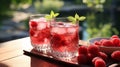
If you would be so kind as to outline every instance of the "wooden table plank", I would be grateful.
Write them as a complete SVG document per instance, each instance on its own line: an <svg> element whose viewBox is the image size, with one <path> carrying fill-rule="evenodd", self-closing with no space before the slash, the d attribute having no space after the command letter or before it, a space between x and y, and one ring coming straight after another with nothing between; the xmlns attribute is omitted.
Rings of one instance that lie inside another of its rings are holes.
<svg viewBox="0 0 120 67"><path fill-rule="evenodd" d="M0 67L60 67L62 67L55 64L49 63L43 60L39 59L35 57L30 57L23 55L21 56L20 56L7 60L0 62L0 66L1 65Z"/></svg>
<svg viewBox="0 0 120 67"><path fill-rule="evenodd" d="M27 37L25 38L19 39L11 41L6 42L4 43L0 43L0 61L1 61L14 57L21 55L23 55L23 49L28 49L33 47L30 45L30 41L29 37Z"/></svg>
<svg viewBox="0 0 120 67"><path fill-rule="evenodd" d="M23 55L21 56L15 57L11 59L0 62L0 67L31 67L31 58L27 56Z"/></svg>

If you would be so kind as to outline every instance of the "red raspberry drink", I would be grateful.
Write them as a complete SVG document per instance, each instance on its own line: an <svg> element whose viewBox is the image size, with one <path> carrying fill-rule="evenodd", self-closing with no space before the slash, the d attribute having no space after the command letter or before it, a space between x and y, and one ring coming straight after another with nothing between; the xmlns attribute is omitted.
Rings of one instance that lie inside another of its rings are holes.
<svg viewBox="0 0 120 67"><path fill-rule="evenodd" d="M78 31L79 27L78 24L67 23L61 22L57 22L53 25L51 25L51 49L52 51L51 52L54 57L58 58L63 60L70 59L76 56L78 51L78 42L79 38Z"/></svg>
<svg viewBox="0 0 120 67"><path fill-rule="evenodd" d="M46 21L47 20L43 17L40 17L43 15L34 15L32 16L31 17L31 18L29 22L29 27L30 27L29 31L30 35L31 43L34 48L35 49L41 52L45 52L49 50L50 48L50 23Z"/></svg>

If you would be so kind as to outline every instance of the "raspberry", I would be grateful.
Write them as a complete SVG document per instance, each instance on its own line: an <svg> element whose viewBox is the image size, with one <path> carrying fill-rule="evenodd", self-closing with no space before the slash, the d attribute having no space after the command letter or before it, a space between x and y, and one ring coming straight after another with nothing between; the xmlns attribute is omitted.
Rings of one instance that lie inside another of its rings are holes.
<svg viewBox="0 0 120 67"><path fill-rule="evenodd" d="M114 51L111 55L112 59L117 60L115 61L120 61L120 51Z"/></svg>
<svg viewBox="0 0 120 67"><path fill-rule="evenodd" d="M77 56L78 62L80 64L86 64L88 61L87 56L83 54L79 54L78 58Z"/></svg>
<svg viewBox="0 0 120 67"><path fill-rule="evenodd" d="M59 34L57 34L51 35L52 39L51 37L51 42L52 44L56 44L58 45L53 45L57 47L63 46L64 41L63 43L64 40L62 40L62 36L58 35Z"/></svg>
<svg viewBox="0 0 120 67"><path fill-rule="evenodd" d="M100 41L100 45L101 44L106 40L108 39L101 39Z"/></svg>
<svg viewBox="0 0 120 67"><path fill-rule="evenodd" d="M97 59L102 59L99 57L94 57L92 60L93 65Z"/></svg>
<svg viewBox="0 0 120 67"><path fill-rule="evenodd" d="M95 45L92 45L88 46L88 52L94 55L98 55L99 51L99 48Z"/></svg>
<svg viewBox="0 0 120 67"><path fill-rule="evenodd" d="M118 46L120 42L119 38L115 38L111 39L111 42L115 45L113 46Z"/></svg>
<svg viewBox="0 0 120 67"><path fill-rule="evenodd" d="M105 40L102 42L102 46L113 46L113 43L109 40Z"/></svg>
<svg viewBox="0 0 120 67"><path fill-rule="evenodd" d="M100 58L95 60L94 58L95 62L94 60L94 66L97 67L106 67L106 64L104 60Z"/></svg>
<svg viewBox="0 0 120 67"><path fill-rule="evenodd" d="M120 43L119 42L118 47L120 47Z"/></svg>
<svg viewBox="0 0 120 67"><path fill-rule="evenodd" d="M88 62L91 63L92 59L98 55L94 55L90 53L88 53L87 58L88 58Z"/></svg>
<svg viewBox="0 0 120 67"><path fill-rule="evenodd" d="M79 54L85 54L86 56L87 52L87 47L85 46L80 46L79 49Z"/></svg>
<svg viewBox="0 0 120 67"><path fill-rule="evenodd" d="M95 45L101 46L99 45L101 45L99 41L95 41L94 44Z"/></svg>
<svg viewBox="0 0 120 67"><path fill-rule="evenodd" d="M32 27L37 27L37 25L36 21L32 21L30 22Z"/></svg>
<svg viewBox="0 0 120 67"><path fill-rule="evenodd" d="M35 32L32 30L28 31L30 32L30 36L34 36Z"/></svg>
<svg viewBox="0 0 120 67"><path fill-rule="evenodd" d="M107 54L106 54L103 52L99 52L99 57L100 57L104 60L106 61L108 57Z"/></svg>
<svg viewBox="0 0 120 67"><path fill-rule="evenodd" d="M61 22L58 22L58 25L65 25Z"/></svg>
<svg viewBox="0 0 120 67"><path fill-rule="evenodd" d="M119 36L117 35L113 35L111 38L111 39L114 38L119 38Z"/></svg>

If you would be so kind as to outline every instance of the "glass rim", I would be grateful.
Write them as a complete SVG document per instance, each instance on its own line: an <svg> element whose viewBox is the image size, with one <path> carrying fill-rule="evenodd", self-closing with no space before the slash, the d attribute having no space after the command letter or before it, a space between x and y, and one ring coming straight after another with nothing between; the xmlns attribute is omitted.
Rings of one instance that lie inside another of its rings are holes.
<svg viewBox="0 0 120 67"><path fill-rule="evenodd" d="M66 17L58 17L54 19L56 20L54 21L60 22L71 23L73 22L71 21ZM76 21L76 23L74 24L76 24L80 23Z"/></svg>

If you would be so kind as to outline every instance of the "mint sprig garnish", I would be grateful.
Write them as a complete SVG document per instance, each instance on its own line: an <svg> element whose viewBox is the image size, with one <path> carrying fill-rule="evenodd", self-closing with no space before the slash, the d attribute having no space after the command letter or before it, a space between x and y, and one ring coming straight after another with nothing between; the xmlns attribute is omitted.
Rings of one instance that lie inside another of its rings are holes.
<svg viewBox="0 0 120 67"><path fill-rule="evenodd" d="M50 14L45 16L45 17L47 20L51 20L58 16L60 14L58 13L53 12L55 11L51 11Z"/></svg>
<svg viewBox="0 0 120 67"><path fill-rule="evenodd" d="M74 24L80 21L82 21L86 19L86 17L82 16L80 16L76 13L74 17L72 16L67 17L69 21L70 21Z"/></svg>

